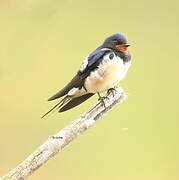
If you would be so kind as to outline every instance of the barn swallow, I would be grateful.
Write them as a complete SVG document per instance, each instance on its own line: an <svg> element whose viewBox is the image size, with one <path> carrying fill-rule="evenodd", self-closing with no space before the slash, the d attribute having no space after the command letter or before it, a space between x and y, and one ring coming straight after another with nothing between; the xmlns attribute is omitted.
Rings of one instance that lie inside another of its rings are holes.
<svg viewBox="0 0 179 180"><path fill-rule="evenodd" d="M126 38L123 34L117 33L105 39L102 45L100 46L85 58L80 67L77 73L67 85L57 93L53 96L48 99L48 102L64 96L64 98L49 111L44 115L43 114L42 118L52 111L53 109L58 108L60 113L61 112L68 110L80 104L88 99L92 96L97 93L101 100L104 99L100 95L101 92L108 91L114 88L125 76L131 64L131 56L127 48L130 46Z"/></svg>

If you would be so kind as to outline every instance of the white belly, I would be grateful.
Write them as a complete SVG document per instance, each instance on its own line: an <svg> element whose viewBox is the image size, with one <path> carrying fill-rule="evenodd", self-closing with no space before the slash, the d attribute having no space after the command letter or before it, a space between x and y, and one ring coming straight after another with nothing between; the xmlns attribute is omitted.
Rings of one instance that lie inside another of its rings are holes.
<svg viewBox="0 0 179 180"><path fill-rule="evenodd" d="M114 87L115 86L124 78L131 64L131 61L124 63L123 64L123 60L121 58L114 55L113 59L111 59L109 58L109 54L107 54L104 58L98 69L93 72L91 72L90 76L86 78L85 83L84 85L88 92L93 93L106 91L107 90Z"/></svg>

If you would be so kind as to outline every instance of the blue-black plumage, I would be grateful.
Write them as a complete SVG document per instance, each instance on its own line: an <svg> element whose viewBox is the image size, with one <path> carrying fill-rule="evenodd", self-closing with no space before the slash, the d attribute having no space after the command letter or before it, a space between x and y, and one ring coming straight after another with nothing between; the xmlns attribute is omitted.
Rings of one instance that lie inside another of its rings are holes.
<svg viewBox="0 0 179 180"><path fill-rule="evenodd" d="M85 101L89 98L96 93L102 92L112 88L120 81L124 78L131 64L131 56L127 49L129 45L126 37L123 34L117 33L111 36L107 37L101 46L100 46L90 54L86 57L77 73L69 83L61 90L52 97L48 99L50 101L65 96L58 104L43 116L45 116L55 108L59 108L59 113L70 109L80 104Z"/></svg>

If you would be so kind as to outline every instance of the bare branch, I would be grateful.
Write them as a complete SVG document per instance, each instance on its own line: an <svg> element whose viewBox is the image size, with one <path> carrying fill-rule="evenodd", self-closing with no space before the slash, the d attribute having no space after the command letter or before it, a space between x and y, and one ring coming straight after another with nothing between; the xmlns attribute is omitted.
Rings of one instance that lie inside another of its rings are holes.
<svg viewBox="0 0 179 180"><path fill-rule="evenodd" d="M68 144L74 139L78 136L80 135L90 127L94 125L98 119L115 106L115 105L120 104L125 100L127 96L124 92L120 87L116 87L114 93L109 93L109 95L104 100L106 106L106 110L103 105L103 104L99 102L89 110L80 117L60 131L56 134L50 137L28 157L20 164L6 175L1 178L0 179L1 180L23 180L41 166L52 157L59 152Z"/></svg>

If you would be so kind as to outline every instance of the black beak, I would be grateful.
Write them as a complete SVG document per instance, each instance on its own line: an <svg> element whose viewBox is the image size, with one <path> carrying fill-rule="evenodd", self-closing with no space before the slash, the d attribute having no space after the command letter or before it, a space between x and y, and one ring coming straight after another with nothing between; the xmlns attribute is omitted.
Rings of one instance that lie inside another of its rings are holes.
<svg viewBox="0 0 179 180"><path fill-rule="evenodd" d="M129 47L131 45L129 44L122 44L123 47Z"/></svg>

